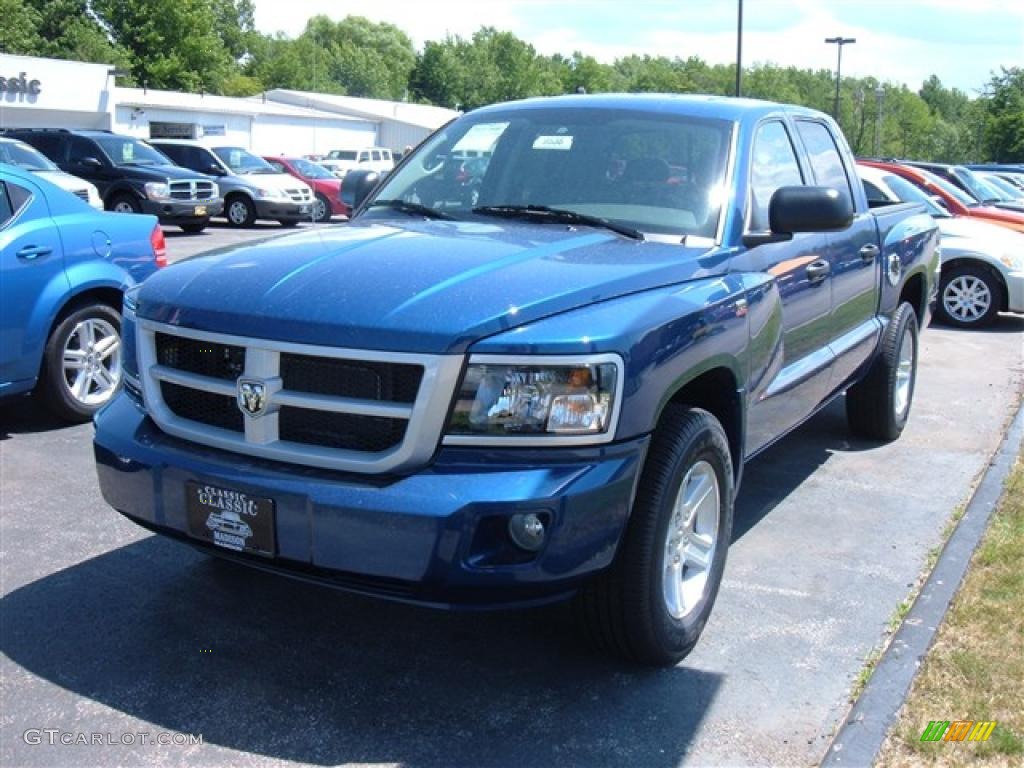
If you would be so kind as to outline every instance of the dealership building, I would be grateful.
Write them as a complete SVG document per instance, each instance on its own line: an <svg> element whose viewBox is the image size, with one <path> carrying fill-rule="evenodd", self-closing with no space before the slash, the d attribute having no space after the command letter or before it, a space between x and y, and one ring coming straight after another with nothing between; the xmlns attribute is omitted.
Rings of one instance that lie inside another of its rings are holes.
<svg viewBox="0 0 1024 768"><path fill-rule="evenodd" d="M212 144L239 145L259 154L325 154L331 150L382 146L397 150L415 144L457 115L455 111L422 105L276 89L248 99L115 86L114 68L107 65L0 54L0 128L106 129L143 138L189 138Z"/></svg>

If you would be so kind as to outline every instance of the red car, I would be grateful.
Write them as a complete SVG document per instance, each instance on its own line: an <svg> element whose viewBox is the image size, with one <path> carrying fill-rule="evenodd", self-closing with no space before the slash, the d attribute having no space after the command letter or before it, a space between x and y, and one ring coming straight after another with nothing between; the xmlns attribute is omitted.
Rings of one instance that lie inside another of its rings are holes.
<svg viewBox="0 0 1024 768"><path fill-rule="evenodd" d="M315 221L329 221L333 215L349 216L351 212L349 207L342 203L341 198L342 181L324 168L304 158L279 156L278 157L264 156L265 160L278 171L289 174L307 183L314 190L313 217Z"/></svg>
<svg viewBox="0 0 1024 768"><path fill-rule="evenodd" d="M949 212L955 216L966 216L996 224L1024 233L1024 214L991 206L981 205L966 193L942 179L922 169L897 163L866 160L858 160L859 163L891 172L906 179L930 195L940 198Z"/></svg>

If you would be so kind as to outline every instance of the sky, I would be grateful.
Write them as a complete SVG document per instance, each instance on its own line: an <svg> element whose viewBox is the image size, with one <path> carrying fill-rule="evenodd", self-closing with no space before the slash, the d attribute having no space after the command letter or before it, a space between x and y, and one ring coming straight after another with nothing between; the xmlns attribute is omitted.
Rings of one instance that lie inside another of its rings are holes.
<svg viewBox="0 0 1024 768"><path fill-rule="evenodd" d="M843 47L843 75L876 77L886 82L906 84L915 91L931 73L974 98L1000 66L1024 66L1024 0L744 0L743 65L761 63L835 69L837 46L824 44L825 37L856 37L857 43ZM736 0L371 0L255 0L256 25L260 32L299 35L312 15L324 14L337 21L348 15L362 15L374 21L388 21L406 32L418 48L427 40L441 40L448 34L468 37L483 25L511 32L531 44L542 54L582 52L605 62L633 53L686 58L694 54L711 63L733 63L736 50Z"/></svg>

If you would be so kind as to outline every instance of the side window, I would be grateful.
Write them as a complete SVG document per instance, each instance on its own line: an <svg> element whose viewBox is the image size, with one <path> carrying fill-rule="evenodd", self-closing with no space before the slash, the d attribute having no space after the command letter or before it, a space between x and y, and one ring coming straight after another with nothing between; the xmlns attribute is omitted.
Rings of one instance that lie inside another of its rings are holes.
<svg viewBox="0 0 1024 768"><path fill-rule="evenodd" d="M802 120L797 120L797 127L808 153L811 165L817 184L834 188L849 195L852 202L852 189L834 139L826 126L821 123Z"/></svg>
<svg viewBox="0 0 1024 768"><path fill-rule="evenodd" d="M33 194L29 190L10 182L0 182L0 228L6 226L21 210L30 200Z"/></svg>
<svg viewBox="0 0 1024 768"><path fill-rule="evenodd" d="M34 133L30 135L17 137L25 141L36 148L54 162L60 163L65 161L59 134L47 133Z"/></svg>
<svg viewBox="0 0 1024 768"><path fill-rule="evenodd" d="M359 153L357 162L361 163L366 162L370 159L368 152L363 151Z"/></svg>
<svg viewBox="0 0 1024 768"><path fill-rule="evenodd" d="M279 162L272 160L268 160L269 165L276 171L280 173L285 173L287 172L283 164Z"/></svg>
<svg viewBox="0 0 1024 768"><path fill-rule="evenodd" d="M100 161L102 156L100 152L93 142L77 136L71 136L70 147L68 162L72 164L80 164L86 158L92 157Z"/></svg>
<svg viewBox="0 0 1024 768"><path fill-rule="evenodd" d="M179 165L183 165L183 153L179 151L179 147L174 145L160 144L154 144L155 148L168 157L175 163Z"/></svg>
<svg viewBox="0 0 1024 768"><path fill-rule="evenodd" d="M14 210L13 205L8 193L6 184L0 181L0 228L4 227L13 217Z"/></svg>
<svg viewBox="0 0 1024 768"><path fill-rule="evenodd" d="M372 151L371 156L373 161L379 161L382 159L381 152L377 150L373 150L375 151Z"/></svg>
<svg viewBox="0 0 1024 768"><path fill-rule="evenodd" d="M886 195L874 184L866 180L862 180L863 185L869 204L876 205L886 205L890 202Z"/></svg>
<svg viewBox="0 0 1024 768"><path fill-rule="evenodd" d="M749 231L765 231L769 229L769 204L772 196L777 189L784 186L798 186L804 183L794 149L785 126L779 121L772 121L763 124L758 128L753 145L751 176L751 197Z"/></svg>

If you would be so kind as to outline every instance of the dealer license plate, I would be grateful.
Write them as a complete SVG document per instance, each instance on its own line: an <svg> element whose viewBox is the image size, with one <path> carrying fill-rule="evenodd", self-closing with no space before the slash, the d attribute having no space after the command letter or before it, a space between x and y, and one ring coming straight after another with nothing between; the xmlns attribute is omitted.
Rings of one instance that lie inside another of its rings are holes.
<svg viewBox="0 0 1024 768"><path fill-rule="evenodd" d="M196 206L194 210L194 216L207 216L207 206Z"/></svg>
<svg viewBox="0 0 1024 768"><path fill-rule="evenodd" d="M238 552L248 552L266 556L274 556L275 550L274 503L272 499L256 497L235 490L189 481L186 485L187 513L190 535L220 547Z"/></svg>

